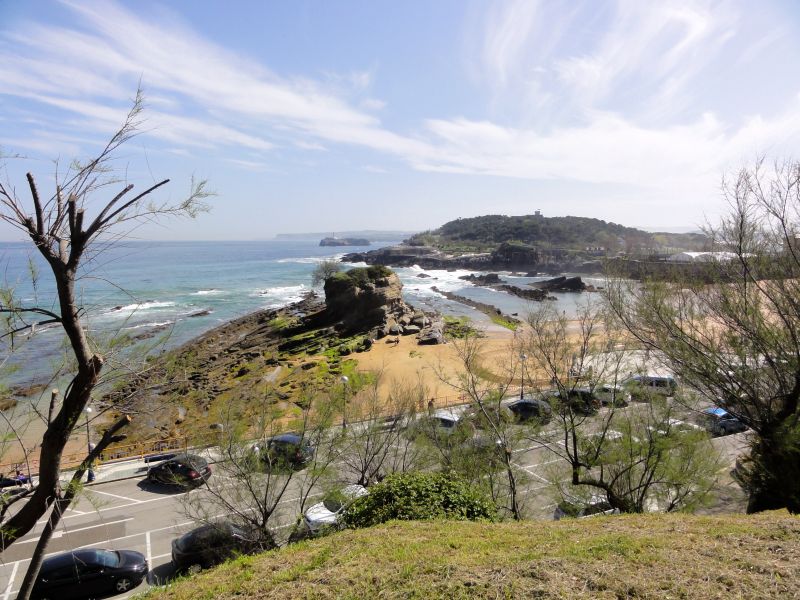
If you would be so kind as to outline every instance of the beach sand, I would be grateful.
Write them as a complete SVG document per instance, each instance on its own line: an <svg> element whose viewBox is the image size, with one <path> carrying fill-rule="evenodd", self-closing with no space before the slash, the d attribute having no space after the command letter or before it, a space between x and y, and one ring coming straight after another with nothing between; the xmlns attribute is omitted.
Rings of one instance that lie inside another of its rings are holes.
<svg viewBox="0 0 800 600"><path fill-rule="evenodd" d="M440 375L450 378L464 369L456 351L456 341L438 345L418 345L415 336L400 336L398 344L391 343L396 339L392 337L376 341L370 351L356 356L359 371L382 372L379 387L380 395L387 395L398 382L416 382L420 379L427 389L427 397L435 399L435 405L440 406L455 403L459 400L460 392L445 382ZM492 326L483 330L486 337L481 340L484 365L494 371L499 373L510 350L514 335L512 331L498 326Z"/></svg>

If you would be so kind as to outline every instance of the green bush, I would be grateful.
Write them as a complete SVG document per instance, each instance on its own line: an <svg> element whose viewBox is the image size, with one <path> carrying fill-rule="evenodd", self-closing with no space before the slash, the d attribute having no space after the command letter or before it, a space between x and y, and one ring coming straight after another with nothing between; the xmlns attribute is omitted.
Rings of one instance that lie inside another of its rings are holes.
<svg viewBox="0 0 800 600"><path fill-rule="evenodd" d="M393 520L423 520L442 519L465 520L493 520L495 513L494 503L484 494L474 489L466 482L451 475L440 473L414 472L387 476L384 481L371 487L368 495L360 498L343 512L342 522L347 528L367 527Z"/></svg>

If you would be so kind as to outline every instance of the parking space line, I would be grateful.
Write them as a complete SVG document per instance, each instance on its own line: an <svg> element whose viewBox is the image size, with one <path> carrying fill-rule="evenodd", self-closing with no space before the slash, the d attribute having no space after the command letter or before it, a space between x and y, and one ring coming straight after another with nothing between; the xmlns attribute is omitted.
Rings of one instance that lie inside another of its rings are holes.
<svg viewBox="0 0 800 600"><path fill-rule="evenodd" d="M182 493L159 496L160 497L144 500L140 500L125 504L114 506L108 506L100 508L85 514L92 514L104 512L110 510L116 510L132 506L171 499L179 497L190 492L182 492ZM61 520L79 517L84 515L75 514L73 515L67 515ZM47 518L37 522L37 525L47 523Z"/></svg>
<svg viewBox="0 0 800 600"><path fill-rule="evenodd" d="M549 481L533 471L528 467L512 462L514 466L525 471L531 475L537 478L543 482L549 484Z"/></svg>
<svg viewBox="0 0 800 600"><path fill-rule="evenodd" d="M3 600L8 600L12 591L12 587L17 573L20 561L15 562L10 575L9 580L7 585L3 596Z"/></svg>
<svg viewBox="0 0 800 600"><path fill-rule="evenodd" d="M144 501L128 497L115 494L108 492L93 489L91 492L108 496L122 500L130 502L136 504L141 503Z"/></svg>

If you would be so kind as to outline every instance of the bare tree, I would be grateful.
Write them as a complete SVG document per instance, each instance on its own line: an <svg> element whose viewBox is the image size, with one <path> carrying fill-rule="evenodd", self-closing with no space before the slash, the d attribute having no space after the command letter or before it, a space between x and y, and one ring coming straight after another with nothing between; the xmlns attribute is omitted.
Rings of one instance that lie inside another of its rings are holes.
<svg viewBox="0 0 800 600"><path fill-rule="evenodd" d="M529 328L525 348L540 372L546 375L555 389L545 396L552 404L558 428L555 440L534 435L548 450L563 459L567 469L566 482L561 479L562 472L556 468L554 485L564 494L570 496L567 485L587 487L605 495L610 505L621 512L641 512L657 506L665 510L688 510L707 500L716 480L719 460L705 433L697 427L677 419L675 404L654 396L642 397L645 402L625 407L612 396L608 409L598 411L592 391L599 382L609 381L615 389L623 361L621 353L613 350L619 332L601 306L588 303L579 308L576 321L572 322L548 305L543 305L528 316Z"/></svg>
<svg viewBox="0 0 800 600"><path fill-rule="evenodd" d="M367 486L392 473L408 471L422 466L422 453L404 432L416 419L418 407L424 405L427 390L422 382L394 382L387 399L379 395L380 374L377 374L369 385L354 397L348 408L350 425L342 432L342 450L340 460L342 467L342 478L351 483Z"/></svg>
<svg viewBox="0 0 800 600"><path fill-rule="evenodd" d="M62 176L58 176L55 192L49 197L42 197L33 176L26 175L31 204L29 209L10 185L0 184L0 218L28 236L51 270L57 293L57 306L33 305L6 298L0 310L7 317L4 338L10 338L48 324L58 325L66 336L73 359L73 374L63 396L63 401L45 416L46 426L39 451L39 480L35 491L26 498L23 506L3 523L0 529L0 551L4 549L30 530L62 494L59 485L62 454L69 438L99 382L106 359L87 335L85 325L86 316L76 294L75 285L79 267L113 242L123 237L137 224L170 215L193 216L206 207L202 201L208 194L204 182L193 183L188 197L177 203L152 203L150 196L169 181L160 181L137 194L132 194L133 184L125 185L108 200L94 207L92 201L111 185L121 182L113 177L111 163L114 153L134 135L140 123L142 96L139 92L122 126L95 158L84 164L75 164Z"/></svg>
<svg viewBox="0 0 800 600"><path fill-rule="evenodd" d="M218 524L222 514L224 519L249 533L253 545L265 550L275 547L279 541L276 533L280 528L293 526L287 511L302 511L310 498L321 491L324 484L333 478L332 465L339 455L340 442L337 429L331 428L335 412L325 396L315 397L309 389L305 391L300 403L305 407L290 422L286 421L284 412L277 408L277 397L272 389L266 389L259 400L250 400L246 405L230 403L225 408L218 451L215 473L201 493L182 496L183 512L193 521L209 525ZM277 437L289 433L293 434L296 443L290 443Z"/></svg>
<svg viewBox="0 0 800 600"><path fill-rule="evenodd" d="M477 478L487 484L493 500L516 520L523 519L523 495L520 487L528 477L523 468L515 462L513 455L525 438L524 431L527 427L517 424L503 402L522 367L519 349L512 345L503 356L504 360L487 366L486 350L481 337L471 334L450 341L461 367L453 377L439 367L438 374L441 379L469 400L470 404L457 435L442 436L438 435L430 436L435 448L439 449L446 466L471 479Z"/></svg>
<svg viewBox="0 0 800 600"><path fill-rule="evenodd" d="M771 171L759 160L753 168L744 168L731 180L723 181L723 195L730 209L719 225L706 227L714 249L728 252L729 260L700 267L694 266L672 272L669 281L646 281L634 284L620 277L611 279L608 286L610 304L632 336L648 348L660 351L675 372L708 400L728 411L752 429L749 468L745 474L750 512L786 507L793 512L800 512L800 329L800 244L798 240L800 217L800 162L777 163Z"/></svg>

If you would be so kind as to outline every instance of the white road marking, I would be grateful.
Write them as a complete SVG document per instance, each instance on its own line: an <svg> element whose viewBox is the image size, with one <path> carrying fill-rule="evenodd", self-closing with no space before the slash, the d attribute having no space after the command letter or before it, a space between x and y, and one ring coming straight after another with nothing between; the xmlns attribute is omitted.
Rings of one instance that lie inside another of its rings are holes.
<svg viewBox="0 0 800 600"><path fill-rule="evenodd" d="M79 528L67 530L59 530L54 532L53 537L61 537L65 534L70 534L91 529L134 520L134 516L112 521L104 522ZM38 537L16 542L18 545L37 542L39 538Z"/></svg>
<svg viewBox="0 0 800 600"><path fill-rule="evenodd" d="M150 531L147 531L145 535L146 547L146 557L148 565L152 566L151 546L151 542Z"/></svg>
<svg viewBox="0 0 800 600"><path fill-rule="evenodd" d="M12 589L13 584L16 576L20 560L14 563L11 574L10 574L8 583L3 596L3 600L8 600L10 596Z"/></svg>
<svg viewBox="0 0 800 600"><path fill-rule="evenodd" d="M85 514L95 514L111 510L115 510L135 506L142 504L166 500L178 497L190 492L182 492L182 493L159 496L160 497L145 500L141 500L125 504L100 508ZM61 520L78 517L86 515L83 515L74 514L76 515L66 515ZM47 519L37 522L37 525L46 523Z"/></svg>
<svg viewBox="0 0 800 600"><path fill-rule="evenodd" d="M108 492L93 489L91 492L108 496L136 504L141 503L144 501L128 497L115 494Z"/></svg>

